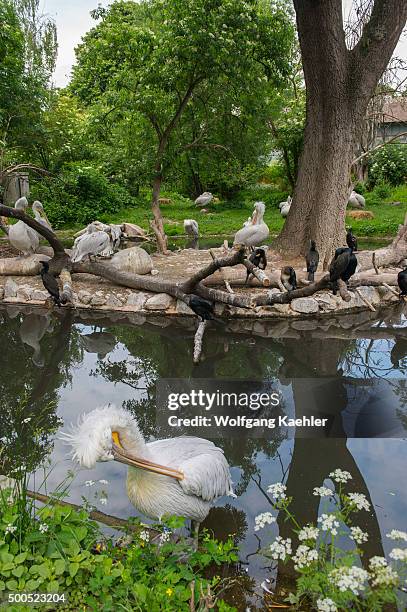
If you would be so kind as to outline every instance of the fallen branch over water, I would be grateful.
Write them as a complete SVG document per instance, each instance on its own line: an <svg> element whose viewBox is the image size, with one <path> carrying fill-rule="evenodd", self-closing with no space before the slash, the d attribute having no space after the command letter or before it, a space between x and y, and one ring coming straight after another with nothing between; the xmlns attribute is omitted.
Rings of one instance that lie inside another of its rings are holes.
<svg viewBox="0 0 407 612"><path fill-rule="evenodd" d="M203 338L205 330L207 325L207 321L206 320L200 321L194 338L194 342L193 361L195 364L199 363L202 351Z"/></svg>

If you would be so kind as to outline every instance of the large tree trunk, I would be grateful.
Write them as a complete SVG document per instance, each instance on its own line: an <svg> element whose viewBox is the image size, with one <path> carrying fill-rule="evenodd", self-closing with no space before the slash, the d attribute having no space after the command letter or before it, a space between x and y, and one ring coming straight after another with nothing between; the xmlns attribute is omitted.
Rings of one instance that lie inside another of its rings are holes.
<svg viewBox="0 0 407 612"><path fill-rule="evenodd" d="M152 193L152 210L154 218L150 224L156 236L158 251L162 253L168 253L167 237L165 233L162 215L159 203L159 199L162 181L162 177L159 173L154 179Z"/></svg>
<svg viewBox="0 0 407 612"><path fill-rule="evenodd" d="M325 268L335 247L344 244L345 214L350 185L350 172L355 150L355 143L359 140L367 107L379 80L389 61L407 18L407 3L403 0L375 0L369 22L364 26L362 35L356 46L349 51L346 46L342 20L342 4L340 0L294 0L307 94L307 108L304 146L300 161L300 167L291 209L282 232L276 242L276 248L292 256L304 254L310 239L315 239Z"/></svg>

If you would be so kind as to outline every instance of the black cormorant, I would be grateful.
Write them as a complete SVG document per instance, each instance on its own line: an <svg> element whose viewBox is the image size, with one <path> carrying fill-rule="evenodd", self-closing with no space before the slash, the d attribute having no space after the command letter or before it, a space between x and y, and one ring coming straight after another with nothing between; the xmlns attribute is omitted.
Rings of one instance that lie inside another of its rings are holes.
<svg viewBox="0 0 407 612"><path fill-rule="evenodd" d="M281 281L286 290L289 291L295 290L297 287L297 282L295 270L289 266L285 266L281 271Z"/></svg>
<svg viewBox="0 0 407 612"><path fill-rule="evenodd" d="M258 268L262 270L265 270L267 266L267 261L266 252L264 248L258 247L254 251L248 258L251 263ZM247 284L249 277L251 273L248 269L245 284Z"/></svg>
<svg viewBox="0 0 407 612"><path fill-rule="evenodd" d="M356 270L357 266L357 259L353 252L352 248L341 247L341 248L336 249L334 257L330 265L329 271L330 273L330 281L332 285L334 295L336 294L338 287L337 281L340 279L347 283Z"/></svg>
<svg viewBox="0 0 407 612"><path fill-rule="evenodd" d="M352 227L349 227L346 236L346 242L349 248L350 248L354 251L358 251L358 245L356 236L352 233Z"/></svg>
<svg viewBox="0 0 407 612"><path fill-rule="evenodd" d="M400 289L400 297L402 297L407 296L407 266L405 266L404 270L400 271L397 278L398 285Z"/></svg>
<svg viewBox="0 0 407 612"><path fill-rule="evenodd" d="M319 261L319 254L317 250L315 241L311 240L310 243L310 247L309 251L306 256L306 261L308 276L308 280L312 282L314 281L314 275L317 270Z"/></svg>
<svg viewBox="0 0 407 612"><path fill-rule="evenodd" d="M61 301L60 296L59 285L57 279L49 271L49 263L46 261L41 261L42 266L43 266L40 272L43 284L45 288L53 299L55 306L56 304L59 308L64 302Z"/></svg>
<svg viewBox="0 0 407 612"><path fill-rule="evenodd" d="M193 311L202 321L209 320L213 320L219 323L223 324L224 322L214 316L214 304L211 302L192 293L189 298L189 306Z"/></svg>

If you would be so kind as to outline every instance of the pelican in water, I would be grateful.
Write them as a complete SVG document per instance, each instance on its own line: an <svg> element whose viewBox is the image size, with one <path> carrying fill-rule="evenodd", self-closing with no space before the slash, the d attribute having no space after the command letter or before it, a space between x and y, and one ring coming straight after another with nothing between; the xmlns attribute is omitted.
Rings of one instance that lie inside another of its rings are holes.
<svg viewBox="0 0 407 612"><path fill-rule="evenodd" d="M45 212L44 208L41 202L37 200L32 204L32 208L34 215L36 221L37 221L45 227L51 230L52 232L52 227Z"/></svg>
<svg viewBox="0 0 407 612"><path fill-rule="evenodd" d="M98 230L95 224L92 223L87 226L87 231L75 239L71 257L73 263L82 261L85 257L89 257L99 255L103 257L111 257L114 252L111 240L111 236L105 231Z"/></svg>
<svg viewBox="0 0 407 612"><path fill-rule="evenodd" d="M196 239L199 237L199 227L197 221L193 219L185 219L184 222L184 229L186 234Z"/></svg>
<svg viewBox="0 0 407 612"><path fill-rule="evenodd" d="M39 237L36 231L21 220L10 226L9 229L8 238L11 245L17 250L22 252L25 257L32 255L36 252L39 246ZM25 212L28 207L28 201L26 197L22 197L17 200L15 204L15 209Z"/></svg>
<svg viewBox="0 0 407 612"><path fill-rule="evenodd" d="M107 405L84 415L70 433L61 435L72 447L73 459L85 468L93 468L97 461L116 460L129 466L127 480L127 491L130 501L141 513L150 518L160 520L166 515L176 515L190 519L195 526L195 537L197 537L199 525L208 514L212 504L218 498L226 495L234 496L229 467L222 450L209 441L201 438L183 436L170 439L164 439L146 443L133 416L126 410L111 405Z"/></svg>
<svg viewBox="0 0 407 612"><path fill-rule="evenodd" d="M251 248L261 245L269 236L269 228L263 220L265 210L265 206L264 202L256 202L254 206L255 209L252 218L252 222L241 229L235 234L234 241L234 245L241 244Z"/></svg>

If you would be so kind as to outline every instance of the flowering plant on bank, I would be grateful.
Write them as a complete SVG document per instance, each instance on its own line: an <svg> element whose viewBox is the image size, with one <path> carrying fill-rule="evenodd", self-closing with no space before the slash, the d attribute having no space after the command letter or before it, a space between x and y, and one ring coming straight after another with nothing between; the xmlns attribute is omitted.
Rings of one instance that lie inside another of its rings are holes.
<svg viewBox="0 0 407 612"><path fill-rule="evenodd" d="M336 488L316 487L312 494L320 497L323 504L329 502L329 508L324 508L315 525L300 525L290 510L291 498L287 496L285 484L279 483L271 484L267 490L275 509L284 512L291 523L298 540L297 546L292 538L277 537L263 553L275 561L293 564L296 575L296 590L288 596L288 602L298 610L305 606L321 612L334 612L347 609L359 611L381 612L387 603L402 607L405 603L405 595L402 603L403 593L407 593L407 533L393 528L386 536L396 544L387 557L375 556L369 559L364 558L361 546L368 541L369 536L357 523L358 515L371 511L370 504L365 495L355 492L344 493L343 485L351 486L352 475L347 471L336 469L328 475ZM255 530L258 531L275 522L275 518L269 511L255 518ZM351 546L343 547L344 539L350 540Z"/></svg>

